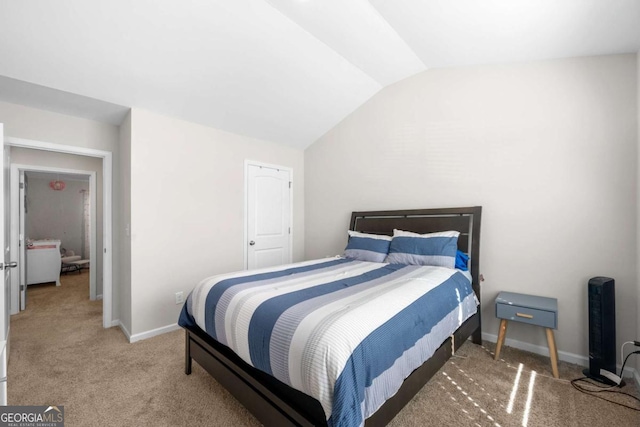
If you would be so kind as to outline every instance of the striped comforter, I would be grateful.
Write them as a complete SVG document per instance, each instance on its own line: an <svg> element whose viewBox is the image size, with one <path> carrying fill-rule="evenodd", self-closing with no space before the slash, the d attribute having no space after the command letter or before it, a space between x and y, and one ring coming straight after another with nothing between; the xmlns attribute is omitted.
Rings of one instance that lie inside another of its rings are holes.
<svg viewBox="0 0 640 427"><path fill-rule="evenodd" d="M323 405L329 426L359 426L389 398L395 394L406 377L432 355L439 346L468 318L476 312L477 300L467 277L457 270L441 267L414 266L356 261L343 258L330 258L264 269L216 276L203 280L189 295L180 317L179 325L197 325L219 342L229 347L248 363L318 400Z"/></svg>

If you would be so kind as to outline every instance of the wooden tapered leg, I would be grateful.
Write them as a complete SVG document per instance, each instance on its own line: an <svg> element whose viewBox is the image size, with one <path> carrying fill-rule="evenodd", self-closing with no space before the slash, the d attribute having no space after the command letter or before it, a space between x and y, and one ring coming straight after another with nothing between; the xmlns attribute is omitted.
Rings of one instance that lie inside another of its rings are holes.
<svg viewBox="0 0 640 427"><path fill-rule="evenodd" d="M546 332L548 344L549 348L553 374L554 378L559 378L558 365L558 361L557 350L553 330L549 328L546 328Z"/></svg>
<svg viewBox="0 0 640 427"><path fill-rule="evenodd" d="M498 337L495 353L494 360L498 360L501 349L502 346L505 338L507 327L507 320L505 319L501 319Z"/></svg>

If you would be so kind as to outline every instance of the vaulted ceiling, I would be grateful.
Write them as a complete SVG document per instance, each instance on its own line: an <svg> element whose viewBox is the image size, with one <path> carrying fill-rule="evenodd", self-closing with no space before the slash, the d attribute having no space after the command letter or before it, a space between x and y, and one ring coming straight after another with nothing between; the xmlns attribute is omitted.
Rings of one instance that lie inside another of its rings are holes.
<svg viewBox="0 0 640 427"><path fill-rule="evenodd" d="M138 107L244 135L305 148L384 87L430 68L636 52L640 51L640 0L181 0L59 0L0 0L0 100L8 101L118 124L129 107Z"/></svg>

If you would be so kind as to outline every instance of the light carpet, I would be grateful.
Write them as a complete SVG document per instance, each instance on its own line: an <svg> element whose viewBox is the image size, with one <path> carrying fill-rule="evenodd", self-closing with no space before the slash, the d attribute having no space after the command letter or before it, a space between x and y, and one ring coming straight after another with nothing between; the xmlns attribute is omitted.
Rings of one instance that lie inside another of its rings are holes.
<svg viewBox="0 0 640 427"><path fill-rule="evenodd" d="M8 398L11 405L64 405L66 426L255 426L260 424L231 395L195 363L190 377L184 374L184 333L178 330L130 345L119 328L102 329L101 301L89 302L88 270L80 274L63 275L61 288L51 285L29 286L27 310L11 317L10 356L8 378ZM582 376L580 366L559 362L561 380L552 379L548 358L505 347L500 361L493 361L493 343L482 347L467 342L390 424L397 426L640 426L640 413L575 391L568 380ZM638 402L622 395L608 395L607 398L639 408ZM622 390L639 395L632 383Z"/></svg>

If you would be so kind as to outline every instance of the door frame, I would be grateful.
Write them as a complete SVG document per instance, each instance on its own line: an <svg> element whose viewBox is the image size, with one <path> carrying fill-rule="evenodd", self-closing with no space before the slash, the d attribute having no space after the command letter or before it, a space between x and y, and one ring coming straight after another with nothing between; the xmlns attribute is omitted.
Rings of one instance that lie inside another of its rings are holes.
<svg viewBox="0 0 640 427"><path fill-rule="evenodd" d="M20 310L20 287L24 273L26 254L26 245L23 244L25 236L20 237L21 231L19 219L25 212L21 211L20 200L19 178L27 172L40 172L88 175L89 179L91 219L90 230L90 266L96 266L97 216L96 172L80 170L11 163L11 250L19 254L21 263L18 276L12 279L12 289L11 314L17 314ZM95 268L90 268L90 300L97 300L97 272Z"/></svg>
<svg viewBox="0 0 640 427"><path fill-rule="evenodd" d="M245 159L244 166L244 199L243 230L244 228L242 246L243 244L244 269L248 270L248 202L249 192L248 179L249 167L252 166L288 171L291 184L291 188L289 200L290 219L291 233L289 233L289 258L288 262L291 263L293 259L293 235L294 231L293 222L293 189L294 181L293 168Z"/></svg>
<svg viewBox="0 0 640 427"><path fill-rule="evenodd" d="M11 288L10 284L12 269L11 265L13 262L10 250L10 246L6 245L8 237L7 221L10 220L9 208L10 208L7 191L10 178L8 175L9 169L7 163L9 159L9 148L3 144L2 151L2 175L0 178L3 182L0 186L2 192L3 202L1 211L2 221L0 221L3 236L0 240L2 253L2 262L4 266L2 272L2 291L0 291L0 380L0 405L7 405L7 377L10 346L10 325L9 302L11 295ZM0 136L2 136L4 131L4 125L0 122ZM7 248L9 251L9 257L7 257ZM7 286L7 279L10 281Z"/></svg>
<svg viewBox="0 0 640 427"><path fill-rule="evenodd" d="M92 157L101 158L103 171L103 246L102 250L103 256L103 327L108 328L114 326L113 317L113 262L112 249L113 245L112 224L112 215L113 197L112 193L113 165L113 154L107 151L89 148L13 137L5 137L5 145L24 148Z"/></svg>

